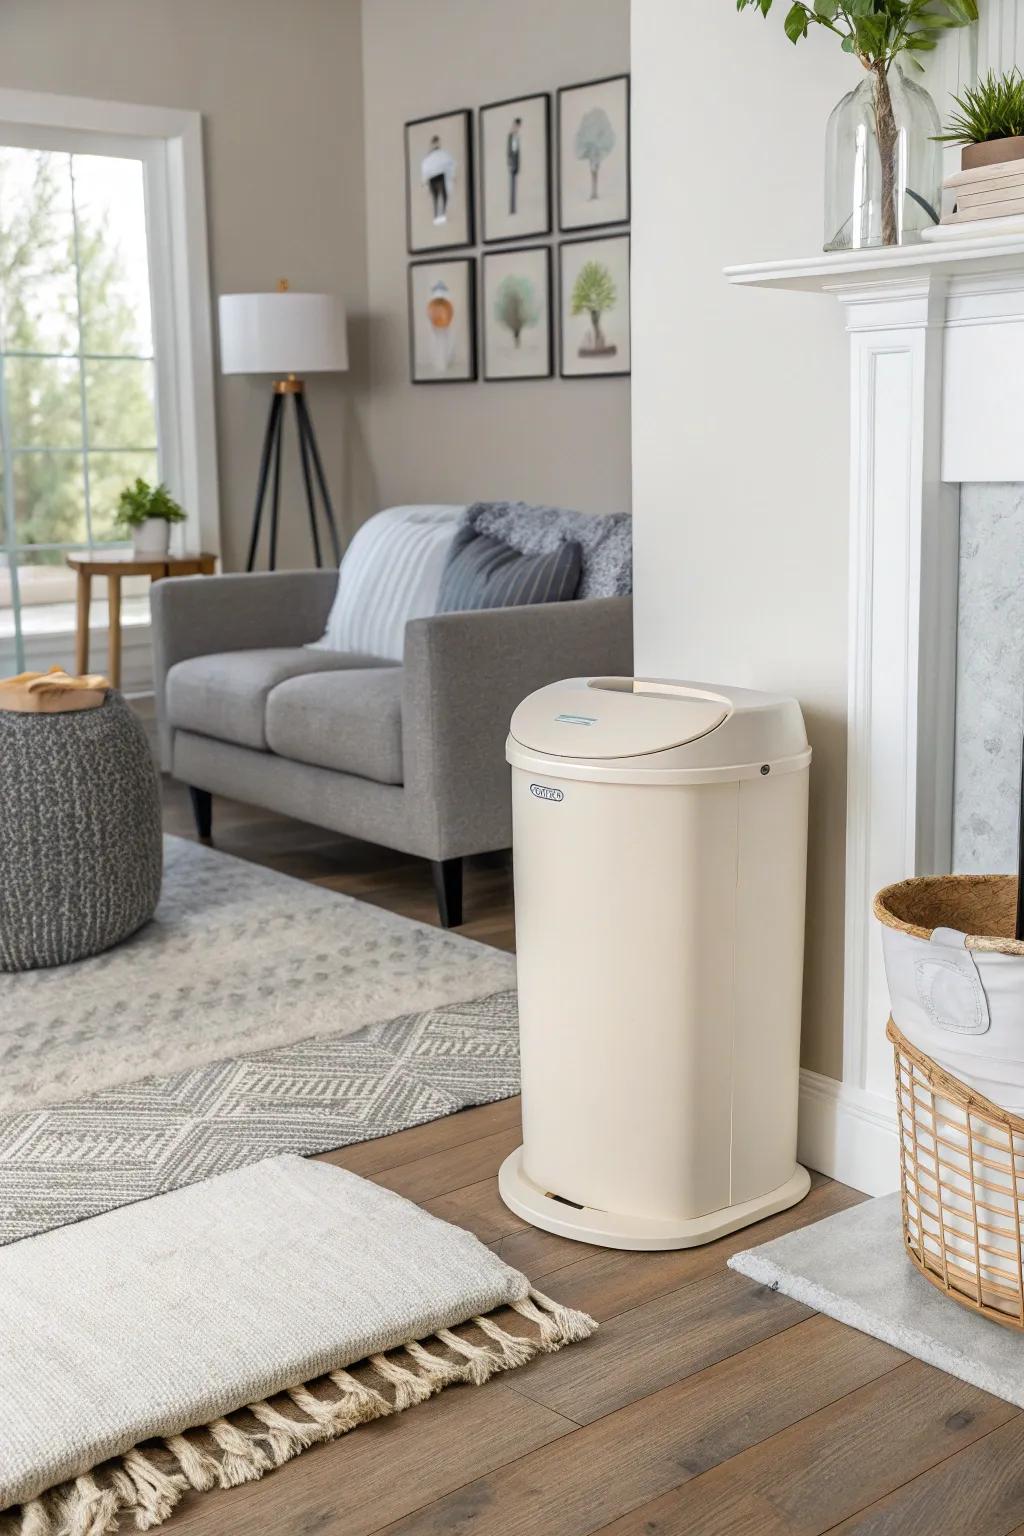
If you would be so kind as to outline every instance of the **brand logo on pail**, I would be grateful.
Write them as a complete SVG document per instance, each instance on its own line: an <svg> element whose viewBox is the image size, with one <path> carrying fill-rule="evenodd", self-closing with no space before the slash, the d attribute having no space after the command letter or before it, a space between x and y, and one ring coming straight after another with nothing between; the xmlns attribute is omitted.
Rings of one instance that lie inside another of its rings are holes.
<svg viewBox="0 0 1024 1536"><path fill-rule="evenodd" d="M575 725L588 726L597 723L597 717L568 713L560 713L555 718L556 723L562 723Z"/></svg>
<svg viewBox="0 0 1024 1536"><path fill-rule="evenodd" d="M539 799L556 802L564 801L564 794L560 789L534 782L530 786L530 791L533 796Z"/></svg>

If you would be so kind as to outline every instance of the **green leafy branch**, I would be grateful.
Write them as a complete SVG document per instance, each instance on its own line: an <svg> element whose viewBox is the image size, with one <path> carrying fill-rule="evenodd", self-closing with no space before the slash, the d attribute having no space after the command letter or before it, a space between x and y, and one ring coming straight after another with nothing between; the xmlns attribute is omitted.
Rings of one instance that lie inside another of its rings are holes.
<svg viewBox="0 0 1024 1536"><path fill-rule="evenodd" d="M810 3L795 0L784 17L784 31L793 44L807 37L812 26L821 26L840 38L843 51L856 56L865 68L884 72L899 55L906 54L917 68L923 67L913 54L933 50L945 30L967 26L978 19L978 0L814 0ZM767 18L774 0L736 0L737 12L753 8Z"/></svg>

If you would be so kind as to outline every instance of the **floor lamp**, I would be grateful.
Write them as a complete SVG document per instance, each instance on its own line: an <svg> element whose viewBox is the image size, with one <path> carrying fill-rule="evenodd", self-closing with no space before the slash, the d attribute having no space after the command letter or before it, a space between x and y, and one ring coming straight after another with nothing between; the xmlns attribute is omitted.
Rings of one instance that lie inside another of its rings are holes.
<svg viewBox="0 0 1024 1536"><path fill-rule="evenodd" d="M304 375L316 372L344 372L348 367L345 307L338 298L328 294L290 292L287 280L281 279L275 293L222 294L219 301L221 365L223 374L270 374L274 379L262 449L246 570L254 570L268 485L271 489L268 569L276 567L283 429L288 399L293 401L309 521L316 566L322 565L315 488L319 491L335 564L341 561L339 534L305 394Z"/></svg>

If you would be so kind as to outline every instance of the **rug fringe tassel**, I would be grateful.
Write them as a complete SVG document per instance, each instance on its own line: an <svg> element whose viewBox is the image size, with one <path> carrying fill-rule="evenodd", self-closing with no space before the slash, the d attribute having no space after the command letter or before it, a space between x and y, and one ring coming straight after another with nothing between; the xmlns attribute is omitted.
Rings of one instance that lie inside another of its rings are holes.
<svg viewBox="0 0 1024 1536"><path fill-rule="evenodd" d="M351 1428L378 1417L385 1417L394 1411L391 1403L380 1393L373 1388L359 1381L345 1369L330 1373L329 1379L342 1395L342 1400L348 1404L352 1413Z"/></svg>
<svg viewBox="0 0 1024 1536"><path fill-rule="evenodd" d="M184 1435L170 1436L164 1442L167 1448L177 1461L192 1488L198 1491L208 1491L220 1484L220 1463L197 1443Z"/></svg>
<svg viewBox="0 0 1024 1536"><path fill-rule="evenodd" d="M471 1320L498 1346L501 1366L507 1369L515 1368L529 1362L538 1352L538 1345L535 1341L509 1333L491 1319L477 1315Z"/></svg>
<svg viewBox="0 0 1024 1536"><path fill-rule="evenodd" d="M437 1329L437 1338L455 1352L464 1358L463 1379L475 1385L483 1385L500 1366L500 1360L493 1352L460 1338L447 1328Z"/></svg>
<svg viewBox="0 0 1024 1536"><path fill-rule="evenodd" d="M393 1412L400 1412L411 1406L427 1400L435 1390L433 1383L424 1377L415 1373L382 1353L370 1356L370 1365L393 1386L395 1393Z"/></svg>
<svg viewBox="0 0 1024 1536"><path fill-rule="evenodd" d="M166 1522L185 1493L253 1482L317 1442L334 1439L357 1425L403 1411L456 1382L482 1384L497 1372L518 1367L535 1357L588 1337L598 1327L593 1319L534 1291L508 1305L536 1330L536 1338L511 1333L491 1316L474 1316L470 1321L489 1341L485 1347L442 1327L426 1340L411 1340L398 1350L372 1356L364 1362L390 1390L390 1396L346 1370L333 1371L326 1377L338 1395L334 1401L314 1394L307 1383L277 1395L303 1416L297 1419L263 1398L238 1411L256 1422L240 1424L222 1416L203 1426L128 1450L121 1456L0 1516L0 1536L118 1536L121 1515L131 1516L137 1529L144 1532ZM208 1449L199 1436L213 1443Z"/></svg>

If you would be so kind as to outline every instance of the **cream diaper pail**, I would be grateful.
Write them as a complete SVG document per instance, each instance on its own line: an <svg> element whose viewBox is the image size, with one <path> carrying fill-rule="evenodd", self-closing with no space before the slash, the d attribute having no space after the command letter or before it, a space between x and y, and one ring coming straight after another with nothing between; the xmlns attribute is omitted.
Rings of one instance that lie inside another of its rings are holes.
<svg viewBox="0 0 1024 1536"><path fill-rule="evenodd" d="M799 707L794 699L717 686L632 678L579 678L541 688L515 710L507 745L512 778L524 1143L501 1168L499 1187L506 1205L537 1226L588 1242L623 1248L673 1248L699 1244L797 1202L808 1189L808 1174L795 1162L804 923L808 771L811 756Z"/></svg>

